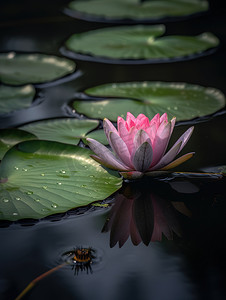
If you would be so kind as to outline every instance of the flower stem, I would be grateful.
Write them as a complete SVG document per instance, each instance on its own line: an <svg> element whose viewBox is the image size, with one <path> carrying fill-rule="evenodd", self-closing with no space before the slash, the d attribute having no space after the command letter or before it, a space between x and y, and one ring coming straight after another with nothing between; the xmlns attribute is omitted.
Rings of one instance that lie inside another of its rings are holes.
<svg viewBox="0 0 226 300"><path fill-rule="evenodd" d="M53 268L37 277L28 284L25 288L15 299L15 300L19 300L27 294L36 284L37 283L44 278L61 268L67 264L68 263L63 263Z"/></svg>

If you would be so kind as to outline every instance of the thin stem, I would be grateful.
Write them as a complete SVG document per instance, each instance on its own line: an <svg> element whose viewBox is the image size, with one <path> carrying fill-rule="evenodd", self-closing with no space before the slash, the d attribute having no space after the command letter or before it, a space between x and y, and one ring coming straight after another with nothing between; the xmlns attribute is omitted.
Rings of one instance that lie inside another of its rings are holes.
<svg viewBox="0 0 226 300"><path fill-rule="evenodd" d="M19 300L27 294L38 282L54 272L66 265L68 263L62 263L62 264L57 266L42 274L30 282L26 287L15 299L15 300Z"/></svg>

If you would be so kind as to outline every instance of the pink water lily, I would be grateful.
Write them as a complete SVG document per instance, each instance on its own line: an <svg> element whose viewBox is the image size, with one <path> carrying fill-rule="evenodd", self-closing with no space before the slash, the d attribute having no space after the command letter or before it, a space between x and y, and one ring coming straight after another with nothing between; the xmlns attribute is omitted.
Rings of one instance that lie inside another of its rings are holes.
<svg viewBox="0 0 226 300"><path fill-rule="evenodd" d="M150 120L143 114L139 114L136 119L129 111L127 114L126 122L122 117L118 117L117 123L118 131L108 119L104 119L103 124L104 130L109 143L114 153L96 140L89 138L87 140L90 147L96 155L91 155L92 158L103 165L111 169L118 170L126 178L137 178L154 171L164 171L175 167L192 157L194 153L188 153L174 160L177 154L183 149L190 137L194 128L190 127L176 142L166 153L166 151L176 120L175 116L170 122L165 112L161 117L158 113Z"/></svg>

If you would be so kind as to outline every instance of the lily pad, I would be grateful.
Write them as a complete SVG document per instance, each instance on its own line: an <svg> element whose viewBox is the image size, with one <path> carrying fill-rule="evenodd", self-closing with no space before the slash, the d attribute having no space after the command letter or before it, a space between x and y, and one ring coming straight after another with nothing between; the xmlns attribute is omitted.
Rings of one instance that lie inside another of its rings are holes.
<svg viewBox="0 0 226 300"><path fill-rule="evenodd" d="M127 22L131 21L155 21L159 19L167 18L172 17L182 17L193 14L205 11L208 9L208 1L192 0L161 0L155 1L127 0L100 0L84 1L73 1L69 3L68 8L64 12L68 14L75 17L88 20L103 21L108 21L112 22L121 21Z"/></svg>
<svg viewBox="0 0 226 300"><path fill-rule="evenodd" d="M35 88L31 85L27 85L19 87L13 87L2 85L0 85L0 114L4 114L12 112L16 110L18 110L30 107L32 103L35 93Z"/></svg>
<svg viewBox="0 0 226 300"><path fill-rule="evenodd" d="M108 141L105 134L103 129L101 129L93 131L86 135L84 139L82 139L85 144L87 143L86 140L86 138L90 138L94 139L98 141L102 144L104 145L108 145Z"/></svg>
<svg viewBox="0 0 226 300"><path fill-rule="evenodd" d="M14 221L19 219L30 218L38 219L56 213L64 212L75 207L84 206L95 201L104 199L113 193L121 187L122 181L116 172L109 172L103 168L90 157L91 151L77 146L54 142L35 140L20 143L8 151L4 157L0 165L0 219Z"/></svg>
<svg viewBox="0 0 226 300"><path fill-rule="evenodd" d="M55 119L36 122L20 127L20 128L36 135L39 139L53 141L77 145L79 143L80 139L85 138L86 134L90 131L96 128L100 123L96 120L82 120L70 118L65 119Z"/></svg>
<svg viewBox="0 0 226 300"><path fill-rule="evenodd" d="M76 67L74 62L70 60L63 58L50 55L41 54L35 53L19 53L12 52L8 53L4 53L0 54L0 81L7 84L15 85L19 85L31 83L42 83L46 82L53 81L74 72Z"/></svg>
<svg viewBox="0 0 226 300"><path fill-rule="evenodd" d="M150 82L129 82L127 83L117 83L105 84L85 90L85 93L91 96L103 97L103 100L77 100L73 102L73 107L76 111L89 117L102 119L107 118L113 121L116 121L118 116L125 117L128 111L136 116L140 113L143 113L150 118L151 118L157 113L163 114L165 111L171 119L174 115L178 120L187 120L211 114L225 106L225 97L219 90L212 88L206 88L201 86L182 83Z"/></svg>
<svg viewBox="0 0 226 300"><path fill-rule="evenodd" d="M4 129L0 130L0 160L2 159L6 152L16 144L23 141L36 139L37 137L34 135L25 131L17 129Z"/></svg>
<svg viewBox="0 0 226 300"><path fill-rule="evenodd" d="M159 37L164 33L165 29L164 25L150 25L146 26L140 25L132 26L125 26L109 28L99 29L87 32L72 35L66 42L66 48L70 50L65 52L65 55L70 55L74 58L89 60L93 60L101 62L118 63L151 63L168 62L194 58L201 55L208 53L208 49L212 49L217 47L219 43L218 39L211 33L204 33L197 36L167 36Z"/></svg>

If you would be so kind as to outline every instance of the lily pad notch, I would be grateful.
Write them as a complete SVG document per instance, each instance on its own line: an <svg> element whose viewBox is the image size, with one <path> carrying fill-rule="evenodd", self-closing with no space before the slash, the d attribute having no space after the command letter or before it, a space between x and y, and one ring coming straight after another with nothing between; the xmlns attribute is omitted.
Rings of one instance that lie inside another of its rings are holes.
<svg viewBox="0 0 226 300"><path fill-rule="evenodd" d="M219 42L218 38L212 34L208 32L203 33L197 36L178 36L174 35L168 36L162 36L165 32L165 25L134 25L130 26L122 26L110 28L98 29L73 35L66 41L65 46L60 49L63 55L76 59L99 62L114 64L136 64L159 63L166 63L193 59L210 54L217 49Z"/></svg>

